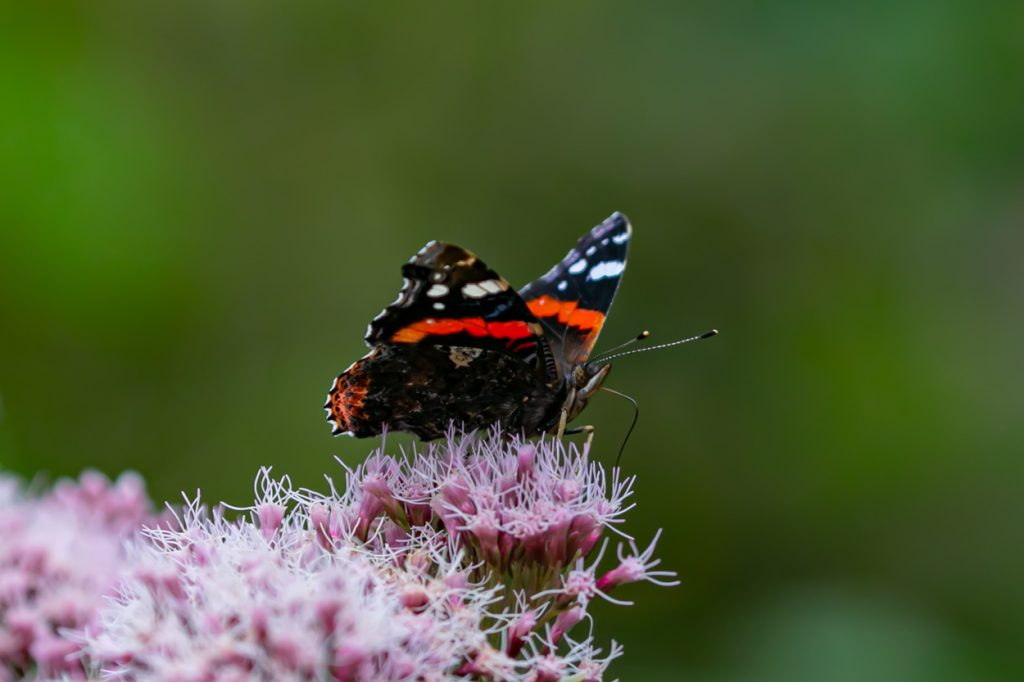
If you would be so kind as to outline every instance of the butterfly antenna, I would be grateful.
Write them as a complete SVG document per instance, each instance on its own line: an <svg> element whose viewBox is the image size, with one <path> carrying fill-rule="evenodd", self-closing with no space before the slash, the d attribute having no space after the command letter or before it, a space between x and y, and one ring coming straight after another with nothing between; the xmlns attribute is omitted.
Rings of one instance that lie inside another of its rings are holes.
<svg viewBox="0 0 1024 682"><path fill-rule="evenodd" d="M634 409L633 419L618 452L615 462L615 467L618 467L625 447L638 421L639 413L639 406L636 400L630 396L601 385L601 390L605 391L614 395L621 397L631 403Z"/></svg>
<svg viewBox="0 0 1024 682"><path fill-rule="evenodd" d="M688 343L709 338L718 334L717 329L712 329L699 335L649 347L631 350L615 354L601 359L604 363L612 359L628 355L660 349L671 347Z"/></svg>
<svg viewBox="0 0 1024 682"><path fill-rule="evenodd" d="M645 329L635 337L611 349L602 352L592 359L593 362L599 362L603 356L615 353L635 343L645 340L650 337L651 333Z"/></svg>

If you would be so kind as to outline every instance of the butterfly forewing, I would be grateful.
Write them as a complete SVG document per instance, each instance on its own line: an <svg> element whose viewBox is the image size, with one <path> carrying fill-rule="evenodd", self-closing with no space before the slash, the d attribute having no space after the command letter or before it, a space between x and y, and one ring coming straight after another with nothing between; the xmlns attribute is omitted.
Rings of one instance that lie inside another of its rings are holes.
<svg viewBox="0 0 1024 682"><path fill-rule="evenodd" d="M626 263L632 230L628 219L622 214L616 212L578 240L562 261L541 277L522 288L519 292L530 311L541 322L563 376L575 365L585 361L592 351L618 288Z"/></svg>
<svg viewBox="0 0 1024 682"><path fill-rule="evenodd" d="M499 275L472 253L458 246L431 241L402 267L404 283L396 301L383 310L369 325L365 342L372 347L381 344L414 344L441 345L504 351L514 355L549 379L554 379L553 360L540 324L517 292Z"/></svg>

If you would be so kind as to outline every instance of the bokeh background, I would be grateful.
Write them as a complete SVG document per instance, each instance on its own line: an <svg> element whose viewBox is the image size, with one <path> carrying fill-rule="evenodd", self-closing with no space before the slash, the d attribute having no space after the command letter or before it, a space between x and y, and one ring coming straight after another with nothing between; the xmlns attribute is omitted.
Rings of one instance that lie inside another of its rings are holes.
<svg viewBox="0 0 1024 682"><path fill-rule="evenodd" d="M640 480L630 530L642 539L665 527L661 554L685 581L672 591L637 585L635 608L600 608L598 636L624 642L627 655L613 670L625 680L1010 680L1024 675L1022 296L1024 273L1024 12L985 2L830 3L791 1L774 3L616 3L604 2L274 6L255 3L28 3L4 8L0 47L0 461L10 471L53 478L89 468L142 471L157 500L200 488L208 499L245 503L260 464L310 485L367 453L373 442L331 439L320 407L331 378L362 353L365 323L395 296L401 263L429 239L450 240L473 249L513 282L525 283L555 262L583 231L618 209L636 226L630 268L601 344L606 348L648 327L662 341L718 326L716 340L618 361L609 384L641 401L641 421L623 462ZM613 459L632 412L608 395L589 408L599 458Z"/></svg>

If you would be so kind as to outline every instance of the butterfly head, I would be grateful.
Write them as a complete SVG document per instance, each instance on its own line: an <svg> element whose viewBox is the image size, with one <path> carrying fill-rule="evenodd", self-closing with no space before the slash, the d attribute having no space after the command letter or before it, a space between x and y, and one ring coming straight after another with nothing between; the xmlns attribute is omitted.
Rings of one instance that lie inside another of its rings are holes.
<svg viewBox="0 0 1024 682"><path fill-rule="evenodd" d="M578 415L586 406L588 402L599 389L605 380L611 368L611 364L601 364L594 362L584 362L576 365L568 378L568 391L565 406L567 413L567 420L570 421Z"/></svg>

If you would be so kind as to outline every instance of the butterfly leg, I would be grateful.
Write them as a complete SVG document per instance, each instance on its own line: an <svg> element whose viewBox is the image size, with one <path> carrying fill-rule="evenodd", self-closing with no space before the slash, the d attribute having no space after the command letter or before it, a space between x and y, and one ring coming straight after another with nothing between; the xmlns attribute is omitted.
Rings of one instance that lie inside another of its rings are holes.
<svg viewBox="0 0 1024 682"><path fill-rule="evenodd" d="M581 425L566 430L564 435L570 435L582 433L586 433L586 437L584 447L589 448L592 442L594 436L595 428L593 425Z"/></svg>
<svg viewBox="0 0 1024 682"><path fill-rule="evenodd" d="M562 439L566 432L566 428L568 417L568 413L566 409L562 409L561 411L558 428L556 432L556 438L560 440Z"/></svg>

